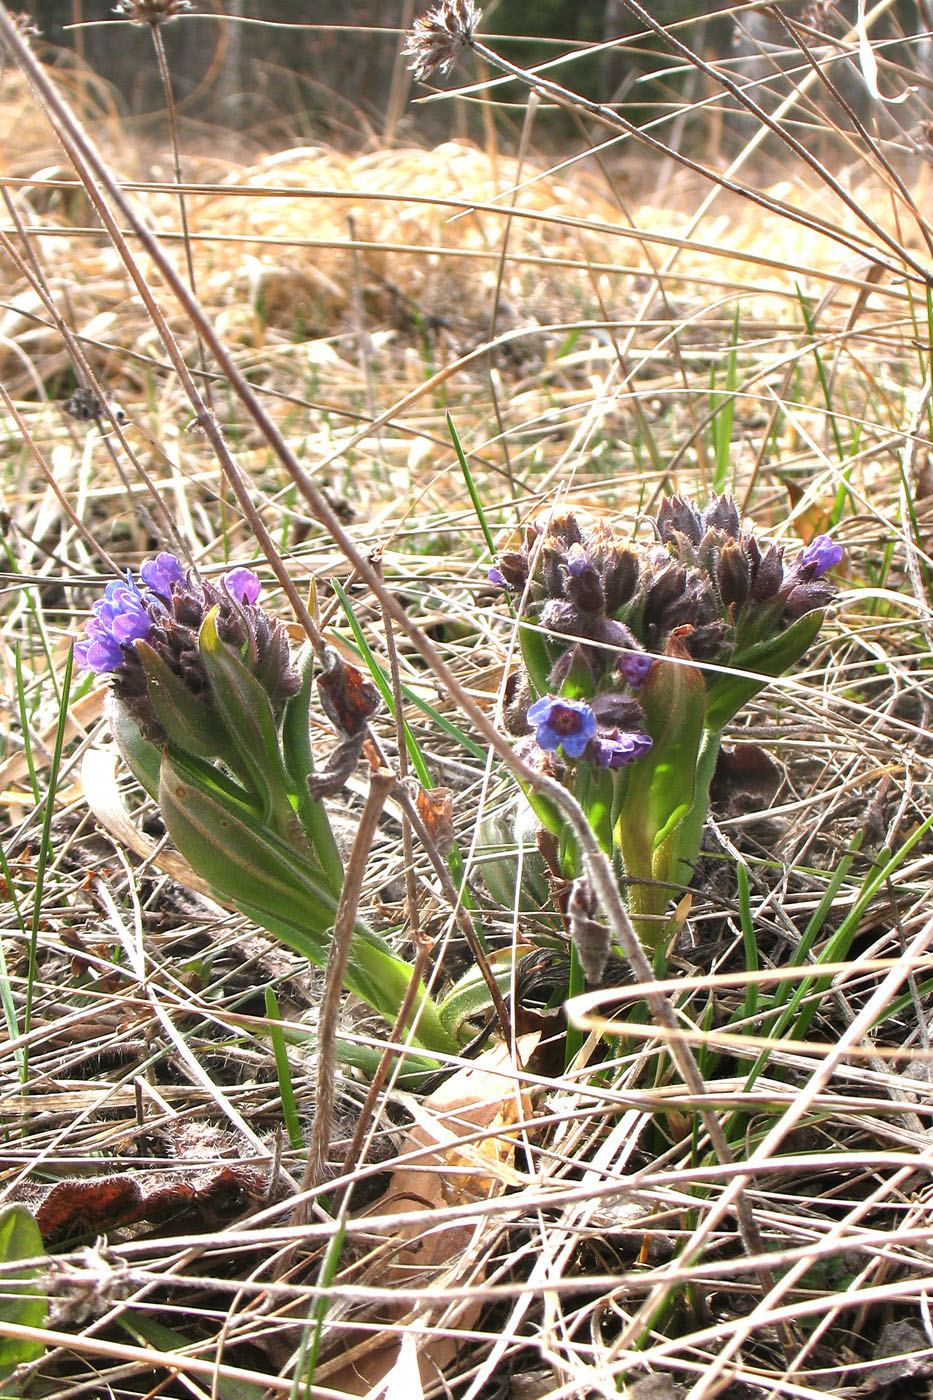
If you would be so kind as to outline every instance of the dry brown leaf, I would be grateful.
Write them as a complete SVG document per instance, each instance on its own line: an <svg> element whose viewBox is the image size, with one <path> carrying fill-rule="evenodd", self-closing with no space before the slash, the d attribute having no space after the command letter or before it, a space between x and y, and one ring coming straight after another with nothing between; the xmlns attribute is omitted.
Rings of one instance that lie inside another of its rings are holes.
<svg viewBox="0 0 933 1400"><path fill-rule="evenodd" d="M394 1171L385 1194L370 1208L374 1214L410 1212L421 1217L426 1209L438 1209L492 1199L510 1185L524 1184L525 1179L514 1169L514 1141L532 1112L531 1095L507 1077L515 1062L508 1047L500 1046L482 1055L470 1067L458 1071L420 1105L409 1105L415 1120L401 1148L401 1157L423 1149L416 1162L406 1162ZM480 1212L463 1223L430 1231L420 1218L409 1227L401 1224L383 1246L387 1263L372 1283L411 1288L423 1274L426 1293L462 1282L457 1271L483 1218ZM391 1340L357 1348L352 1362L343 1357L317 1368L315 1378L348 1395L380 1395L403 1361L396 1335L386 1331ZM418 1375L425 1386L444 1374L460 1348L457 1332L471 1329L480 1314L481 1302L468 1302L417 1350ZM449 1304L426 1302L413 1310L402 1303L390 1323L399 1329L416 1321L418 1334L428 1330ZM519 1038L517 1049L523 1063L532 1054L539 1037L536 1033ZM481 1281L482 1270L470 1266L469 1281L473 1287ZM463 1142L483 1128L488 1131L479 1143ZM411 1365L410 1351L404 1364Z"/></svg>

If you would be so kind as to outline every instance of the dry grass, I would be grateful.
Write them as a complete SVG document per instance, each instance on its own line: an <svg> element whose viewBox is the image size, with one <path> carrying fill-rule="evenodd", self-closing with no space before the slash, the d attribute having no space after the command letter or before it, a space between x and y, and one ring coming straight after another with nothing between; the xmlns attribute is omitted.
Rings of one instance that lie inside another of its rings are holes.
<svg viewBox="0 0 933 1400"><path fill-rule="evenodd" d="M304 1132L313 1118L316 981L298 959L182 882L153 811L108 768L100 689L82 680L72 693L61 764L53 762L65 655L107 573L178 541L206 574L263 555L125 267L13 70L4 75L4 125L21 139L6 169L0 375L9 397L3 417L3 932L8 1013L24 1033L2 1045L3 1198L40 1205L53 1181L107 1178L117 1223L76 1210L42 1276L52 1304L45 1356L18 1378L24 1395L300 1395L314 1323L323 1320L311 1395L365 1394L409 1336L421 1351L424 1394L462 1397L635 1395L646 1372L667 1376L691 1396L815 1396L923 1384L930 1371L930 966L929 717L931 433L926 225L874 156L891 156L921 211L928 202L929 171L897 141L867 154L840 138L832 166L857 208L791 161L762 205L703 185L688 171L631 203L620 192L618 155L549 171L549 161L451 143L432 151L287 149L245 168L186 158L184 189L198 299L236 366L363 556L381 548L385 579L469 696L492 716L513 645L509 617L486 585L487 552L446 425L452 415L490 526L500 532L563 499L630 524L663 489L712 490L727 374L735 362L727 485L773 538L790 542L831 524L846 547L846 587L806 671L774 686L735 723L733 739L762 744L781 766L778 791L723 790L689 914L663 985L706 1081L702 1106L684 1090L644 1003L616 991L590 1014L626 1024L563 1063L564 1025L542 1020L542 1046L493 1070L477 1096L492 1103L442 1156L423 1157L439 1107L383 1092L364 1163L343 1161L367 1086L348 1069L339 1076L331 1175L300 1232L288 1224L305 1153L280 1137L283 1108L263 994L271 985L293 1034L289 1072ZM199 360L194 324L134 236L128 243L213 407L279 558L341 647L351 640L329 597L328 579L352 577L343 550L216 362ZM458 844L466 856L489 810L515 796L514 781L409 640L397 635L399 676L410 691L468 732L468 749L412 705L407 716L433 778L454 788ZM127 148L101 102L94 127L137 210L179 270L184 251L170 162ZM762 1025L754 999L793 975L788 961L857 834L863 843L840 882L809 957L830 957L807 1034ZM404 934L399 810L390 803L365 886L373 915ZM465 965L452 911L423 853L415 852L422 924L435 938L441 980ZM62 323L125 419L117 429L62 414L77 379ZM555 920L485 902L484 931L504 951ZM358 585L354 601L375 653L389 665L384 610ZM344 1177L354 1183L342 1249L329 1253L331 1191ZM735 1161L715 1160L699 1107L725 1124ZM739 1205L752 1214L764 1253L750 1258L735 1229ZM830 937L855 910L858 929L839 967ZM349 1011L346 1034L378 1043L384 1031ZM419 1393L403 1347L397 1395ZM341 811L351 832L363 783L354 784ZM758 972L745 964L743 917L758 947ZM736 865L749 874L748 907L737 896ZM869 233L859 207L904 253ZM402 1161L422 1151L416 1186Z"/></svg>

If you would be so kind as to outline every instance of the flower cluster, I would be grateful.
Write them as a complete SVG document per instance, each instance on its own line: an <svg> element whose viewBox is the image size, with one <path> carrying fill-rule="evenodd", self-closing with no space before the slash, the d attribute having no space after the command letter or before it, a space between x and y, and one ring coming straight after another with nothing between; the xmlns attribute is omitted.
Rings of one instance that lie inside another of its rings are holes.
<svg viewBox="0 0 933 1400"><path fill-rule="evenodd" d="M738 646L787 625L808 612L824 608L834 597L833 587L818 581L842 560L843 549L827 535L817 536L788 567L784 561L784 548L770 544L762 546L751 532L742 530L735 502L728 496L716 498L702 511L678 495L662 501L654 528L668 555L673 555L706 586L707 593L727 629L731 642Z"/></svg>
<svg viewBox="0 0 933 1400"><path fill-rule="evenodd" d="M518 547L499 552L488 578L519 599L519 639L525 667L507 685L505 719L511 733L519 735L531 763L573 788L600 843L624 873L629 910L642 937L651 947L663 934L665 905L692 879L708 810L710 785L725 724L772 678L788 670L814 641L833 590L824 576L842 560L842 548L822 534L787 563L781 546L760 542L742 526L734 500L722 495L701 509L677 495L663 500L655 518L653 540L642 545L619 537L605 521L586 522L570 511L528 528ZM529 801L558 844L557 874L573 880L580 872L580 855L564 832L560 816L539 793L528 792Z"/></svg>
<svg viewBox="0 0 933 1400"><path fill-rule="evenodd" d="M83 639L75 645L75 659L82 669L111 674L115 695L127 705L146 737L160 743L164 736L152 704L149 679L136 643L145 643L194 696L210 705L213 698L199 649L199 632L206 615L216 609L217 636L243 656L269 696L276 712L297 688L299 680L290 663L288 639L284 627L257 605L261 584L255 573L241 566L227 571L218 584L198 580L183 570L175 555L162 553L142 565L138 584L129 570L125 579L111 581L95 606Z"/></svg>
<svg viewBox="0 0 933 1400"><path fill-rule="evenodd" d="M620 697L605 695L596 698L594 706L582 701L547 694L527 709L527 721L534 728L536 745L547 754L559 750L568 758L584 758L598 768L616 769L649 750L653 741L648 735L635 728L623 728L617 723L606 722L613 718L621 719ZM622 722L637 723L640 718L640 710L635 702L629 702L628 712ZM605 722L600 722L600 715L605 716Z"/></svg>
<svg viewBox="0 0 933 1400"><path fill-rule="evenodd" d="M490 581L524 598L524 613L544 630L551 659L547 688L559 693L569 674L586 672L586 692L593 693L627 684L637 689L648 676L653 657L666 653L671 636L678 635L690 659L726 665L735 653L781 631L803 615L826 607L835 593L823 576L842 560L842 548L827 535L818 536L788 566L781 546L760 543L751 532L742 530L736 505L729 496L716 497L703 511L679 496L663 499L654 523L656 543L639 547L617 537L605 521L585 523L571 511L527 528L520 548L501 552L489 574Z"/></svg>

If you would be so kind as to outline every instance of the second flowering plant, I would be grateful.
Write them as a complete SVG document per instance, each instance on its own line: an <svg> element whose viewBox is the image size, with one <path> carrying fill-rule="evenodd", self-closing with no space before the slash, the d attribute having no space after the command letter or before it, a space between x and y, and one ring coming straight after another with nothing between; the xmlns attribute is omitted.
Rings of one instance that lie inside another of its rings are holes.
<svg viewBox="0 0 933 1400"><path fill-rule="evenodd" d="M643 546L618 537L605 520L587 521L569 511L527 528L519 548L499 552L489 577L517 600L523 668L512 680L505 717L526 759L573 788L605 852L615 861L635 925L646 944L653 947L664 932L667 902L691 881L708 812L710 786L725 725L772 678L784 673L803 656L817 635L834 590L824 577L842 558L841 546L820 534L789 562L780 546L763 543L742 526L734 501L723 495L701 508L679 496L664 498L653 522L654 541ZM528 796L543 826L558 840L555 872L569 879L579 875L579 855L557 812L533 791Z"/></svg>
<svg viewBox="0 0 933 1400"><path fill-rule="evenodd" d="M377 705L377 694L358 672L327 650L315 682L321 706L336 731L338 740L324 764L315 768L310 736L315 660L311 647L293 656L284 626L260 605L261 580L247 568L231 569L215 584L186 573L173 555L161 554L143 564L138 581L130 574L108 585L74 651L79 666L111 677L108 718L120 752L139 782L158 803L171 839L222 902L234 907L319 966L324 966L345 876L344 861L333 836L323 799L341 788L362 754L367 725ZM344 985L393 1024L411 986L414 971L366 923L356 923ZM411 1044L424 1052L456 1052L459 1043L419 981L413 1000Z"/></svg>

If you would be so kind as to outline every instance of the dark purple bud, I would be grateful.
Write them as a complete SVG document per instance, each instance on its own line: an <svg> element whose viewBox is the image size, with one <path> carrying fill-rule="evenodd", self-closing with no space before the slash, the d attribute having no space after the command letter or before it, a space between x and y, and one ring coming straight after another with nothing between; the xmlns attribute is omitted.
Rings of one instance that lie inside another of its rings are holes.
<svg viewBox="0 0 933 1400"><path fill-rule="evenodd" d="M583 545L575 542L571 545L566 558L566 565L569 575L578 579L586 568L591 567L591 562Z"/></svg>
<svg viewBox="0 0 933 1400"><path fill-rule="evenodd" d="M528 578L528 555L521 551L505 551L497 555L495 566L489 571L489 580L513 591L523 591Z"/></svg>
<svg viewBox="0 0 933 1400"><path fill-rule="evenodd" d="M733 498L727 494L714 499L707 505L702 514L702 523L705 530L718 530L734 539L738 540L740 533L740 521L738 511Z"/></svg>
<svg viewBox="0 0 933 1400"><path fill-rule="evenodd" d="M591 617L603 614L605 610L605 598L600 577L595 567L584 559L579 565L579 572L566 574L564 588L566 596L582 615Z"/></svg>
<svg viewBox="0 0 933 1400"><path fill-rule="evenodd" d="M608 553L602 569L602 578L606 609L610 616L631 599L638 580L638 564L634 553L627 547L614 548Z"/></svg>
<svg viewBox="0 0 933 1400"><path fill-rule="evenodd" d="M793 586L787 597L782 616L784 621L790 623L807 613L828 606L835 596L835 590L827 585L803 582Z"/></svg>
<svg viewBox="0 0 933 1400"><path fill-rule="evenodd" d="M819 579L829 570L835 567L841 562L844 552L842 546L832 540L831 536L824 533L815 537L806 547L800 557L800 564L810 571L809 578Z"/></svg>
<svg viewBox="0 0 933 1400"><path fill-rule="evenodd" d="M545 547L562 556L565 561L573 544L582 544L584 537L580 523L573 510L553 513L548 523Z"/></svg>
<svg viewBox="0 0 933 1400"><path fill-rule="evenodd" d="M683 597L687 581L686 571L681 564L672 562L658 571L648 584L645 606L645 619L647 623L660 623L672 605Z"/></svg>
<svg viewBox="0 0 933 1400"><path fill-rule="evenodd" d="M699 513L694 506L679 495L663 498L657 514L656 525L658 537L663 544L671 542L675 534L682 534L695 545L699 544L703 531L703 525Z"/></svg>
<svg viewBox="0 0 933 1400"><path fill-rule="evenodd" d="M716 568L716 579L722 603L728 608L740 609L748 599L751 585L749 561L739 545L729 542L722 549Z"/></svg>
<svg viewBox="0 0 933 1400"><path fill-rule="evenodd" d="M529 722L535 729L537 746L546 751L554 751L560 748L570 757L580 757L596 730L596 719L592 709L585 702L551 696L545 696L528 708L527 717Z"/></svg>
<svg viewBox="0 0 933 1400"><path fill-rule="evenodd" d="M627 683L634 689L640 688L644 683L654 663L654 658L648 654L637 652L631 652L620 658L617 668Z"/></svg>
<svg viewBox="0 0 933 1400"><path fill-rule="evenodd" d="M589 747L587 755L596 766L612 769L617 769L647 753L652 746L652 739L646 734L635 731L626 732L614 729L607 731L600 731Z"/></svg>
<svg viewBox="0 0 933 1400"><path fill-rule="evenodd" d="M540 624L546 630L572 636L584 634L584 621L579 609L568 600L556 599L546 602L540 611Z"/></svg>
<svg viewBox="0 0 933 1400"><path fill-rule="evenodd" d="M715 621L693 628L686 640L686 648L691 658L697 661L715 661L724 665L733 651L733 643L727 643L727 624L722 621Z"/></svg>
<svg viewBox="0 0 933 1400"><path fill-rule="evenodd" d="M761 603L769 601L781 590L784 581L783 558L783 548L770 544L761 555L757 569L753 569L750 598L753 603Z"/></svg>
<svg viewBox="0 0 933 1400"><path fill-rule="evenodd" d="M627 731L640 729L644 722L644 715L638 702L629 692L613 691L605 691L592 698L591 707L596 717L598 732L618 729Z"/></svg>

